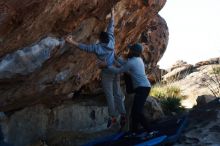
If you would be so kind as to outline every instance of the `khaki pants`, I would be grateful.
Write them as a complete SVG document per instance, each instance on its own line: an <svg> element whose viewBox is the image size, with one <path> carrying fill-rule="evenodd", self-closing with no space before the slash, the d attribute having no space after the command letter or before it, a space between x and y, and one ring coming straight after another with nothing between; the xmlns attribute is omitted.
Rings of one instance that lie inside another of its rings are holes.
<svg viewBox="0 0 220 146"><path fill-rule="evenodd" d="M124 95L121 89L120 84L120 75L118 74L111 73L102 71L101 73L102 87L104 91L107 101L108 106L109 116L117 116L118 112L120 114L125 114L126 112L124 104Z"/></svg>

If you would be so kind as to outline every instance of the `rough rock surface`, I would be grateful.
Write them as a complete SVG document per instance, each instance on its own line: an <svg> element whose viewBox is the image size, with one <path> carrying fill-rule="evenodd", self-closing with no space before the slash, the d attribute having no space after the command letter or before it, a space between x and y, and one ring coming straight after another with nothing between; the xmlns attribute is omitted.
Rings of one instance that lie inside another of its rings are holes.
<svg viewBox="0 0 220 146"><path fill-rule="evenodd" d="M197 72L197 67L199 71L200 70L199 68L203 66L213 65L217 65L220 64L220 57L215 57L217 58L211 58L207 60L203 61L201 61L197 63L194 65L189 64L186 62L182 60L180 60L176 61L176 63L172 65L172 67L168 69L166 74L162 77L164 79L162 80L171 81L179 80L184 78L191 73L196 72Z"/></svg>
<svg viewBox="0 0 220 146"><path fill-rule="evenodd" d="M203 96L198 96L196 100L197 104L196 106L198 107L203 106L212 101L217 98L215 97L217 96L205 95L201 95Z"/></svg>
<svg viewBox="0 0 220 146"><path fill-rule="evenodd" d="M156 67L152 68L149 70L150 74L148 74L148 78L150 81L152 85L161 81L162 81L162 77L166 74L169 73L164 69L160 69L158 65Z"/></svg>
<svg viewBox="0 0 220 146"><path fill-rule="evenodd" d="M4 137L5 142L11 143L15 146L24 146L35 142L40 139L43 140L48 140L48 137L51 137L53 133L64 132L72 131L72 133L83 132L93 132L105 129L108 116L108 111L106 105L98 103L95 104L91 101L84 102L86 101L75 104L73 103L67 103L52 109L48 108L43 105L38 105L26 108L22 110L16 112L12 115L7 114L0 119L1 123L1 127Z"/></svg>
<svg viewBox="0 0 220 146"><path fill-rule="evenodd" d="M196 67L207 65L216 64L220 64L220 57L215 57L217 58L212 58L205 61L201 61L195 64Z"/></svg>
<svg viewBox="0 0 220 146"><path fill-rule="evenodd" d="M213 95L212 89L215 92L216 96L220 95L220 88L219 90L220 85L219 80L220 82L220 76L213 74L213 68L219 68L220 66L219 64L214 64L210 65L206 65L197 67L194 67L190 74L185 74L185 77L179 80L169 83L169 85L174 86L180 87L181 90L183 95L184 95L187 97L184 101L183 99L183 105L186 107L191 108L195 105L197 104L196 100L198 96L205 95Z"/></svg>
<svg viewBox="0 0 220 146"><path fill-rule="evenodd" d="M105 29L108 21L107 16L111 10L111 5L115 5L115 24L116 50L117 54L121 53L129 43L140 42L145 46L145 62L149 64L148 67L150 68L154 67L165 51L168 41L168 29L165 20L157 14L165 4L166 0L150 0L146 1L140 0L104 0L100 1L96 0L26 0L1 0L0 5L0 92L1 96L0 101L0 111L9 111L18 109L40 103L48 104L49 106L53 106L61 100L65 100L82 88L86 88L87 84L97 81L99 81L99 72L96 66L96 59L94 55L86 53L76 49L70 49L70 46L66 45L62 38L67 34L71 33L77 40L86 43L96 42L100 31Z"/></svg>
<svg viewBox="0 0 220 146"><path fill-rule="evenodd" d="M101 100L105 97L98 97L102 99L94 98L96 99L88 99L81 100L80 98L77 102L66 102L61 105L51 109L43 105L37 105L30 107L25 108L12 114L8 113L4 114L2 111L0 114L0 129L3 134L4 140L5 142L14 144L14 146L24 146L33 143L37 142L39 140L44 140L48 142L51 146L56 144L63 145L72 145L76 146L78 142L85 143L87 139L94 138L100 136L104 136L100 133L106 134L111 134L118 131L119 127L115 127L115 129L108 130L106 126L108 117L108 112L106 102L96 102ZM154 98L150 97L147 101L147 104L145 110L146 115L149 116L149 120L154 120L161 119L164 115L160 105ZM65 136L70 140L66 140Z"/></svg>
<svg viewBox="0 0 220 146"><path fill-rule="evenodd" d="M176 143L175 146L218 146L220 145L220 137L219 139L220 131L220 125L219 127L220 121L220 98L217 98L209 103L198 107L193 108L189 115L189 120L187 128L186 127L185 132L177 145Z"/></svg>
<svg viewBox="0 0 220 146"><path fill-rule="evenodd" d="M186 66L190 65L186 62L182 60L177 60L172 66L169 70L172 71L177 68L185 66Z"/></svg>
<svg viewBox="0 0 220 146"><path fill-rule="evenodd" d="M186 76L192 72L193 66L189 64L188 64L186 65L185 65L177 67L171 71L166 74L162 77L164 81L169 81L169 82L182 79L186 77Z"/></svg>
<svg viewBox="0 0 220 146"><path fill-rule="evenodd" d="M160 103L157 99L157 98L149 96L146 101L145 106L145 115L148 119L150 121L157 121L165 117L165 115L163 111L162 107Z"/></svg>

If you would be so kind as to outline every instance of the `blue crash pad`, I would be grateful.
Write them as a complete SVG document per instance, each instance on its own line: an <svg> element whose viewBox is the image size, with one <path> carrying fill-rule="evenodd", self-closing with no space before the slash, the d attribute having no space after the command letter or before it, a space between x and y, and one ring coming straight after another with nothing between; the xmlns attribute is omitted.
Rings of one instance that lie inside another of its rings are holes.
<svg viewBox="0 0 220 146"><path fill-rule="evenodd" d="M178 139L180 136L182 132L184 127L185 127L187 122L188 116L184 115L184 116L173 117L159 122L151 125L151 128L148 130L151 132L147 132L143 130L141 130L136 136L130 137L132 136L126 136L130 134L129 132L120 132L116 134L96 139L82 146L124 146L122 145L129 146L153 146L165 144L169 143L175 143Z"/></svg>

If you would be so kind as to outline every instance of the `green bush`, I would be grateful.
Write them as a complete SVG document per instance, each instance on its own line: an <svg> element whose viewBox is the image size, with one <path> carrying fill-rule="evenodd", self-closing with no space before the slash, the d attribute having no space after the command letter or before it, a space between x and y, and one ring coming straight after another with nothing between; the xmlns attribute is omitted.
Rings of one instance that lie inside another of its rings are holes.
<svg viewBox="0 0 220 146"><path fill-rule="evenodd" d="M207 72L203 73L203 76L205 77L201 78L201 82L200 85L206 86L210 91L213 95L213 96L220 97L220 67L213 67L211 71L212 72Z"/></svg>
<svg viewBox="0 0 220 146"><path fill-rule="evenodd" d="M214 67L212 70L212 74L220 75L220 67Z"/></svg>
<svg viewBox="0 0 220 146"><path fill-rule="evenodd" d="M173 86L168 87L166 89L167 97L182 97L180 88Z"/></svg>
<svg viewBox="0 0 220 146"><path fill-rule="evenodd" d="M179 87L173 86L165 86L155 85L157 86L153 86L151 90L150 95L151 96L159 98L174 97L178 97L183 98L182 94L181 96L181 91Z"/></svg>
<svg viewBox="0 0 220 146"><path fill-rule="evenodd" d="M184 97L185 96L181 95L181 91L179 87L173 86L168 86L162 85L164 86L157 85L155 86L153 86L151 90L150 95L151 96L158 98L161 103L164 113L169 115L173 113L181 113L179 112L183 111L183 107L181 106L181 102Z"/></svg>
<svg viewBox="0 0 220 146"><path fill-rule="evenodd" d="M154 88L153 86L150 92L150 96L157 97L158 98L162 98L166 97L166 91L164 90L165 89L158 86L154 86Z"/></svg>
<svg viewBox="0 0 220 146"><path fill-rule="evenodd" d="M161 100L161 102L162 108L165 114L168 115L172 115L174 113L181 113L184 109L181 105L181 101L182 99L178 97L168 97Z"/></svg>

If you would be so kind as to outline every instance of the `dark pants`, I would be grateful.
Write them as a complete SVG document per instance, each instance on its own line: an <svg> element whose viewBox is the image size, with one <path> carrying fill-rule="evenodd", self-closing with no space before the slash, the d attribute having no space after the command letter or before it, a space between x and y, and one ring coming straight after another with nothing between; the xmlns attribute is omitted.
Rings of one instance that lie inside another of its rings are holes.
<svg viewBox="0 0 220 146"><path fill-rule="evenodd" d="M146 99L148 96L151 88L149 87L139 87L135 89L135 94L134 98L133 105L131 113L132 124L131 125L131 130L132 132L136 132L138 131L138 127L140 123L142 127L147 130L148 128L148 120L145 118L144 113L144 105L146 101Z"/></svg>

